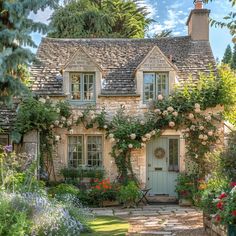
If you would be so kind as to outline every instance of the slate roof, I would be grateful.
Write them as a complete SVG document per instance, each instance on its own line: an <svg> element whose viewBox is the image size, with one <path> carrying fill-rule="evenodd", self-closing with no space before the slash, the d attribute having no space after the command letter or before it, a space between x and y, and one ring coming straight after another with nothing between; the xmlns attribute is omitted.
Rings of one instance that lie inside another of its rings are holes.
<svg viewBox="0 0 236 236"><path fill-rule="evenodd" d="M63 95L62 88L63 79L60 74L61 70L78 49L82 47L91 58L99 65L103 68L103 77L104 81L102 94L135 94L136 88L135 80L133 75L135 70L149 52L154 46L158 46L165 56L173 58L172 62L178 69L178 74L181 80L187 79L190 74L194 76L201 72L208 72L211 64L215 69L215 62L209 42L205 41L192 41L188 35L184 37L175 37L156 39L60 39L44 38L41 43L38 49L37 56L39 63L32 66L31 70L33 83L31 88L35 93L43 95Z"/></svg>

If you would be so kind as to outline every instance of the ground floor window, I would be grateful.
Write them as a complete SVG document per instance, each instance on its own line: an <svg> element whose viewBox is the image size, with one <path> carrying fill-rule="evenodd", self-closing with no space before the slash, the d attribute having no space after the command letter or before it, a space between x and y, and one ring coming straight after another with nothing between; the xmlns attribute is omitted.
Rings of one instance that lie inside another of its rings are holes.
<svg viewBox="0 0 236 236"><path fill-rule="evenodd" d="M1 146L5 146L9 144L9 139L8 135L0 135L0 144Z"/></svg>
<svg viewBox="0 0 236 236"><path fill-rule="evenodd" d="M80 166L97 167L102 167L103 151L103 137L99 135L78 135L74 136L69 136L68 139L68 166L71 167L76 168Z"/></svg>

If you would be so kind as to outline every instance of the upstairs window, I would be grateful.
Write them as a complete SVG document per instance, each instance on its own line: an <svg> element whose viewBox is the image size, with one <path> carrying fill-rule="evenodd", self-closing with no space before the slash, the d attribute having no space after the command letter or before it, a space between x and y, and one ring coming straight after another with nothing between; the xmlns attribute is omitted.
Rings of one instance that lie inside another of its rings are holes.
<svg viewBox="0 0 236 236"><path fill-rule="evenodd" d="M88 102L95 101L95 74L93 73L70 73L70 83L71 99L77 101L84 102Z"/></svg>
<svg viewBox="0 0 236 236"><path fill-rule="evenodd" d="M166 96L168 95L169 87L169 78L168 73L153 73L146 72L148 73L144 73L144 102L148 102L147 101L156 99L159 94Z"/></svg>

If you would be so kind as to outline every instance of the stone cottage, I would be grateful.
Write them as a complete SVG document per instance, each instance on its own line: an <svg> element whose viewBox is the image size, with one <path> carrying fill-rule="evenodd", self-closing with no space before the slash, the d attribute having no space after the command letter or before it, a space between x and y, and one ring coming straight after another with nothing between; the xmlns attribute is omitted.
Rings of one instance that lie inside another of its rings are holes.
<svg viewBox="0 0 236 236"><path fill-rule="evenodd" d="M186 80L191 76L193 80L197 80L200 72L210 73L210 66L215 68L215 62L209 41L209 10L203 8L201 1L196 1L195 8L191 12L187 20L188 36L174 37L155 39L60 39L44 38L38 48L37 57L40 63L31 67L32 79L32 91L39 96L49 96L54 100L68 100L72 106L75 113L82 109L87 105L93 105L98 108L105 107L112 115L121 105L125 105L127 111L133 114L140 114L146 111L148 101L155 98L160 94L168 96L172 91L176 83ZM185 141L181 130L170 129L165 131L161 137L150 141L146 147L132 152L132 162L134 171L142 184L147 187L151 188L151 195L161 194L175 196L175 182L177 175L177 170L181 171L185 169L184 159L185 153ZM116 167L110 155L112 144L105 137L105 132L94 129L86 129L81 125L73 128L73 133L64 128L57 128L56 133L61 137L54 154L54 161L59 178L59 170L65 166L74 167L81 165L95 167L104 167L107 174L113 180L116 176ZM171 152L178 168L174 171L169 169L169 156ZM161 159L155 158L154 151L159 147L165 150L165 156Z"/></svg>

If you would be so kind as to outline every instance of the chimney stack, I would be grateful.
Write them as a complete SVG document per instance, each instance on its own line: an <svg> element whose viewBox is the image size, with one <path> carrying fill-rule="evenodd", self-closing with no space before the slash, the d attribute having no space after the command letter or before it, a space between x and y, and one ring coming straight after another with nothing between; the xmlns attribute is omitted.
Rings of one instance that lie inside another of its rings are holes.
<svg viewBox="0 0 236 236"><path fill-rule="evenodd" d="M195 7L196 8L192 10L189 16L187 21L188 31L188 35L192 37L190 38L195 41L209 41L209 18L210 10L206 9L203 8L203 1L201 0L196 0L194 1Z"/></svg>

